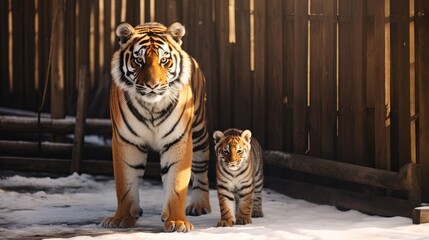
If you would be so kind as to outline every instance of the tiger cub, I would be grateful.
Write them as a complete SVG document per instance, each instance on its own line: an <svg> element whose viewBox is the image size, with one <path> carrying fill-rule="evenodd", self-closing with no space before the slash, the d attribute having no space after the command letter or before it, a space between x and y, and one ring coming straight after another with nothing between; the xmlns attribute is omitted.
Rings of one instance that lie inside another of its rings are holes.
<svg viewBox="0 0 429 240"><path fill-rule="evenodd" d="M249 130L229 129L223 132L219 131L215 131L213 135L215 144L215 151L217 158L216 169L217 191L220 208L221 218L217 225L223 227L232 227L234 224L241 225L252 223L251 217L263 217L262 206L263 173L262 152L261 147Z"/></svg>

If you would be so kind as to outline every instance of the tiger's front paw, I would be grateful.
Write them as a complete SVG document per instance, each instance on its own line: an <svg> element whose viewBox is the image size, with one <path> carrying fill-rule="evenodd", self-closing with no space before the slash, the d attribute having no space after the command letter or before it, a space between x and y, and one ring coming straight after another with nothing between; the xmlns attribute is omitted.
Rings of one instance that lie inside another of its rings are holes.
<svg viewBox="0 0 429 240"><path fill-rule="evenodd" d="M238 225L242 225L251 224L252 222L251 218L249 217L247 218L237 218L236 224Z"/></svg>
<svg viewBox="0 0 429 240"><path fill-rule="evenodd" d="M222 219L218 222L217 227L230 227L234 226L235 222L234 219L230 218L231 219Z"/></svg>
<svg viewBox="0 0 429 240"><path fill-rule="evenodd" d="M201 204L191 203L186 209L186 215L195 216L199 216L205 214L207 214L211 212L211 209L209 204Z"/></svg>
<svg viewBox="0 0 429 240"><path fill-rule="evenodd" d="M168 221L164 223L164 231L169 232L175 232L173 231L180 232L187 232L192 231L194 227L193 227L192 223L191 223L187 221L177 220L175 221Z"/></svg>
<svg viewBox="0 0 429 240"><path fill-rule="evenodd" d="M251 217L253 218L257 218L264 217L264 215L262 211L252 211L252 213Z"/></svg>
<svg viewBox="0 0 429 240"><path fill-rule="evenodd" d="M101 226L105 228L127 228L134 227L137 219L134 217L129 216L125 217L117 217L116 215L114 216L104 218L102 222L101 221Z"/></svg>

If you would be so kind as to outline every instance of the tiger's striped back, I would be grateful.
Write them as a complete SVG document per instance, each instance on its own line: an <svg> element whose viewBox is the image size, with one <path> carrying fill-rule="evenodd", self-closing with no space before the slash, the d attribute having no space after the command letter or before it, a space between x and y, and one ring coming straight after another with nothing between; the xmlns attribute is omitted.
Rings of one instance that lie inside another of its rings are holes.
<svg viewBox="0 0 429 240"><path fill-rule="evenodd" d="M262 150L260 145L256 139L251 137L251 132L248 130L243 131L238 129L229 129L223 132L217 131L213 134L215 142L215 150L217 158L216 168L217 190L220 205L221 219L218 223L218 226L232 226L235 224L247 224L252 222L250 217L263 217L262 206L263 171L262 154Z"/></svg>

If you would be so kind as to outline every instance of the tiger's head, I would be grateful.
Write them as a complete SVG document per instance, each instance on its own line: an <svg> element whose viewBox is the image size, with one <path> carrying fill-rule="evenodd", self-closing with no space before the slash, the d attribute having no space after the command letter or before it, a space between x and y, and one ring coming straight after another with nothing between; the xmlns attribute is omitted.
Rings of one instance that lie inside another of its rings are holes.
<svg viewBox="0 0 429 240"><path fill-rule="evenodd" d="M114 54L112 60L112 67L111 71L114 83L120 88L147 103L156 103L168 96L170 100L174 101L180 88L189 81L190 73L190 58L181 48L182 38L185 33L185 27L181 24L176 22L167 27L159 23L152 22L134 27L127 23L122 23L117 26L116 31L120 47Z"/></svg>
<svg viewBox="0 0 429 240"><path fill-rule="evenodd" d="M251 131L247 130L243 131L236 129L230 129L223 132L219 131L215 131L213 135L214 140L215 144L215 152L217 156L218 163L230 170L235 171L239 169L241 165L247 163L248 158L251 147Z"/></svg>

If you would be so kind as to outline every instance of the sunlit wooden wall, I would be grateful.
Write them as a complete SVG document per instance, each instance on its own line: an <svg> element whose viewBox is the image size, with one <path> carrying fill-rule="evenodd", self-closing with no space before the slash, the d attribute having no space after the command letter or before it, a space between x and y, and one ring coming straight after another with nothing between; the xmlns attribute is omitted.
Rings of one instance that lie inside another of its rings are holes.
<svg viewBox="0 0 429 240"><path fill-rule="evenodd" d="M81 68L87 68L91 91L88 116L93 117L108 117L108 97L110 82L109 68L111 55L117 47L114 30L118 23L125 21L135 25L145 21L158 21L167 25L175 21L181 21L188 30L182 47L198 60L207 77L209 131L231 127L250 128L266 149L300 153L355 164L396 171L408 162L421 163L424 196L429 199L429 102L426 95L429 91L428 44L428 1L422 0L153 0L1 0L0 5L0 106L36 111L40 107L45 80L49 80L44 111L73 115L75 111L77 74Z"/></svg>

